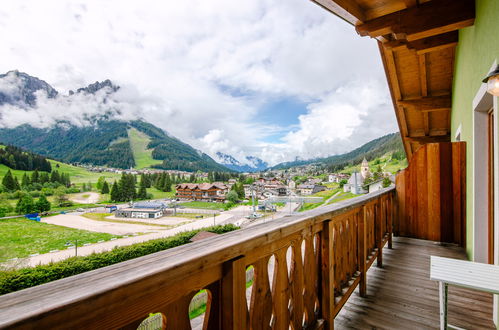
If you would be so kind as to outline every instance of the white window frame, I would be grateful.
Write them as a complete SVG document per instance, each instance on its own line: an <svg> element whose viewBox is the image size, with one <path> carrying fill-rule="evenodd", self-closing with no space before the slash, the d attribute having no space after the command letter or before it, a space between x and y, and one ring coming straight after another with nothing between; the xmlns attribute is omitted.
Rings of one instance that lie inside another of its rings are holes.
<svg viewBox="0 0 499 330"><path fill-rule="evenodd" d="M472 107L473 113L473 165L472 196L467 196L473 198L473 219L472 223L473 237L473 251L472 260L480 262L488 262L487 250L488 238L487 234L488 222L488 171L486 170L488 165L488 145L482 142L488 140L488 111L493 107L494 116L494 171L494 264L499 265L499 166L498 121L499 111L498 98L488 93L486 84L482 84L475 96ZM494 324L498 324L498 317L497 312L499 304L499 296L494 294ZM489 72L496 68L497 63L496 59L489 70L482 75L484 76Z"/></svg>

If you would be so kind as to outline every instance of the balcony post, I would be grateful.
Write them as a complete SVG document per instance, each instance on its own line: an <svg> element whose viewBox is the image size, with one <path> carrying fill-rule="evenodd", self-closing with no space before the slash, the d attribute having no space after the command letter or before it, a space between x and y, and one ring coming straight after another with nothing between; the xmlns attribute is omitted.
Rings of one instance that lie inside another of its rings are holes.
<svg viewBox="0 0 499 330"><path fill-rule="evenodd" d="M378 250L377 253L377 267L382 268L382 249L383 241L382 243L383 234L382 221L386 221L386 214L383 210L383 201L381 196L377 201L374 207L374 216L375 230L375 234L376 246Z"/></svg>
<svg viewBox="0 0 499 330"><path fill-rule="evenodd" d="M223 266L222 291L222 329L247 329L248 322L247 317L248 311L246 301L246 272L244 260L244 257L240 257L226 262Z"/></svg>
<svg viewBox="0 0 499 330"><path fill-rule="evenodd" d="M323 227L321 243L321 278L322 290L321 305L322 317L325 321L325 329L334 329L334 313L335 309L334 288L334 272L333 241L334 237L333 232L333 225L331 220L323 222Z"/></svg>
<svg viewBox="0 0 499 330"><path fill-rule="evenodd" d="M388 196L387 203L388 211L387 209L388 222L387 220L388 226L387 230L389 235L388 240L388 248L392 250L393 232L393 218L395 215L394 197L394 193L390 193Z"/></svg>
<svg viewBox="0 0 499 330"><path fill-rule="evenodd" d="M363 205L360 214L358 229L358 252L359 250L358 256L359 260L358 261L360 274L359 293L361 297L366 297L366 291L367 287L366 278L366 227L367 211L365 205Z"/></svg>

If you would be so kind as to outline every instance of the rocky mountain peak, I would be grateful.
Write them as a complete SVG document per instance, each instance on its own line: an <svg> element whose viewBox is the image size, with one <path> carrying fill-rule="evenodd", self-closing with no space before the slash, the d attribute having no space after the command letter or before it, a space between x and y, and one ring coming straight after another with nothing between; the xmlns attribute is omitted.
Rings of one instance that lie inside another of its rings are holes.
<svg viewBox="0 0 499 330"><path fill-rule="evenodd" d="M46 82L36 77L31 76L23 72L17 70L13 70L4 74L0 74L0 105L5 104L13 104L21 106L32 106L36 105L36 92L40 90L44 90L48 98L55 98L58 93L55 89Z"/></svg>
<svg viewBox="0 0 499 330"><path fill-rule="evenodd" d="M77 89L77 93L81 93L82 92L86 93L93 94L100 90L104 88L108 88L110 93L111 92L116 92L120 87L115 85L108 79L105 80L101 82L97 81L94 83L82 88ZM69 91L70 95L71 95L75 92L71 91Z"/></svg>

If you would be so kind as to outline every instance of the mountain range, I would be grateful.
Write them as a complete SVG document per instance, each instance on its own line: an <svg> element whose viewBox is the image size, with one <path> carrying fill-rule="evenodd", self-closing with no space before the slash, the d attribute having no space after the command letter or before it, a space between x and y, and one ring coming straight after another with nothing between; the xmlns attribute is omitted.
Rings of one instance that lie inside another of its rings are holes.
<svg viewBox="0 0 499 330"><path fill-rule="evenodd" d="M344 167L361 163L363 158L372 159L379 157L389 152L396 154L401 158L405 158L405 153L400 135L400 133L392 133L382 137L372 140L357 148L347 153L323 158L319 158L307 160L299 160L277 164L271 168L272 170L285 169L312 164L322 165L328 167L333 171L341 170Z"/></svg>
<svg viewBox="0 0 499 330"><path fill-rule="evenodd" d="M239 172L256 172L263 171L269 167L267 163L260 159L256 157L252 156L245 156L245 162L243 163L234 158L233 156L219 152L215 155L217 156L217 161L232 170Z"/></svg>
<svg viewBox="0 0 499 330"><path fill-rule="evenodd" d="M127 168L134 167L136 163L130 140L129 131L133 128L141 132L148 140L144 152L149 151L151 158L152 167L166 169L190 171L231 171L226 167L219 164L207 155L176 138L172 137L158 127L140 120L127 121L115 120L104 116L87 119L93 124L85 126L77 126L64 121L57 122L53 127L45 128L34 127L26 124L11 128L0 128L0 142L24 148L45 156L68 163L83 163L120 168ZM5 78L17 79L18 83L10 93L0 90L0 106L7 104L26 109L36 105L38 91L43 90L49 99L53 99L61 95L54 88L44 81L18 71L11 71L6 74L0 75L0 79ZM76 93L83 93L94 94L104 89L106 93L113 93L120 89L109 80L105 80L69 92L70 97Z"/></svg>
<svg viewBox="0 0 499 330"><path fill-rule="evenodd" d="M45 81L16 70L0 75L0 107L6 105L25 110L33 109L38 106L37 99L41 93L45 95L47 100L59 101L70 106L73 98L87 100L82 96L96 96L88 100L98 100L98 115L85 117L87 125L76 125L67 120L60 120L47 127L25 124L17 126L0 128L0 142L27 149L43 156L69 163L82 163L119 168L139 168L150 167L164 169L192 171L219 171L258 172L268 168L268 164L256 157L250 156L241 161L231 155L219 152L213 158L183 142L150 123L140 120L130 120L118 119L121 110L113 108L113 95L119 94L120 87L107 80L69 91L68 95L63 95ZM399 133L393 133L374 140L346 154L308 160L299 160L275 165L270 169L283 169L315 163L330 167L332 170L359 162L365 157L369 159L380 156L389 151L404 153ZM4 120L0 111L0 123Z"/></svg>

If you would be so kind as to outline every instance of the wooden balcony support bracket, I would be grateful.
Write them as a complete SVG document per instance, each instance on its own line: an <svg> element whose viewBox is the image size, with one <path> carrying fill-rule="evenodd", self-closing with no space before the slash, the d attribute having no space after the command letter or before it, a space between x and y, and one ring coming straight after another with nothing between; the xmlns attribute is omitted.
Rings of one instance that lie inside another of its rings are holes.
<svg viewBox="0 0 499 330"><path fill-rule="evenodd" d="M411 41L431 37L460 29L469 26L473 25L475 17L475 5L473 0L435 0L426 2L417 7L412 7L373 19L356 26L357 33L362 36L369 36L374 38L388 34L392 34L397 41L401 39Z"/></svg>

